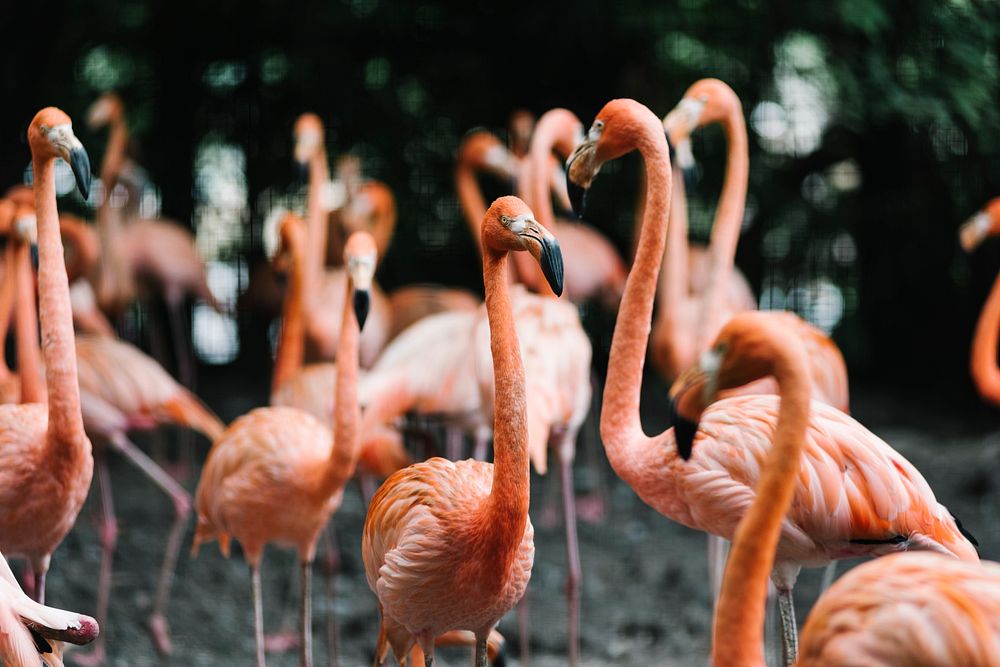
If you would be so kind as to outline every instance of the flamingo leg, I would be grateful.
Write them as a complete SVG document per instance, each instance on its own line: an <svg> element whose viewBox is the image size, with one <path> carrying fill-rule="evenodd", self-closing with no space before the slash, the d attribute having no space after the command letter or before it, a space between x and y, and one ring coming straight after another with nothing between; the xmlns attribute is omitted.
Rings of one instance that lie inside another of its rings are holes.
<svg viewBox="0 0 1000 667"><path fill-rule="evenodd" d="M477 634L476 638L475 657L475 663L476 667L487 667L488 663L487 648L487 640L489 633L487 632L482 634Z"/></svg>
<svg viewBox="0 0 1000 667"><path fill-rule="evenodd" d="M520 660L522 667L529 667L529 646L530 642L529 631L529 615L528 596L527 591L516 607L516 613L519 635L519 644Z"/></svg>
<svg viewBox="0 0 1000 667"><path fill-rule="evenodd" d="M41 568L36 568L34 574L35 600L40 604L44 604L45 598L45 589L46 571Z"/></svg>
<svg viewBox="0 0 1000 667"><path fill-rule="evenodd" d="M784 665L788 667L792 667L797 660L798 644L797 628L793 601L792 590L779 588L778 593L778 601L783 633Z"/></svg>
<svg viewBox="0 0 1000 667"><path fill-rule="evenodd" d="M288 581L288 585L284 587L284 595L282 601L282 612L278 631L265 635L265 650L269 653L283 653L300 646L300 633L294 626L294 602L291 598L294 582L299 575L300 567L300 562L293 562Z"/></svg>
<svg viewBox="0 0 1000 667"><path fill-rule="evenodd" d="M113 570L113 560L117 538L117 522L114 509L110 477L105 453L101 452L95 455L101 512L101 521L99 532L102 555L97 588L96 617L99 627L106 628L106 624ZM105 641L105 633L100 633L89 652L72 655L72 661L77 664L87 666L104 664L106 658Z"/></svg>
<svg viewBox="0 0 1000 667"><path fill-rule="evenodd" d="M312 604L311 593L312 563L308 561L302 561L301 566L301 656L300 667L312 667Z"/></svg>
<svg viewBox="0 0 1000 667"><path fill-rule="evenodd" d="M729 552L729 541L724 538L715 535L709 534L707 540L709 585L713 603L713 610L717 605Z"/></svg>
<svg viewBox="0 0 1000 667"><path fill-rule="evenodd" d="M187 521L191 512L192 502L191 497L181 485L143 452L121 432L111 438L111 443L115 450L121 454L142 472L160 489L169 496L174 505L175 517L171 526L160 570L153 609L147 624L157 649L161 655L168 655L172 649L166 617L166 611L169 604L172 583Z"/></svg>
<svg viewBox="0 0 1000 667"><path fill-rule="evenodd" d="M335 667L339 666L338 643L338 631L334 607L336 583L336 572L339 568L340 561L339 552L336 542L336 535L331 523L324 532L324 548L325 552L324 565L324 571L326 583L326 596L329 606L327 621L327 636L329 660L330 667Z"/></svg>
<svg viewBox="0 0 1000 667"><path fill-rule="evenodd" d="M824 569L820 589L821 593L826 591L832 584L836 578L837 561L831 561Z"/></svg>
<svg viewBox="0 0 1000 667"><path fill-rule="evenodd" d="M434 663L435 641L436 638L428 633L424 632L419 635L419 645L424 654L424 667L432 667Z"/></svg>
<svg viewBox="0 0 1000 667"><path fill-rule="evenodd" d="M578 664L579 594L579 585L581 577L581 571L576 522L576 508L573 481L574 434L567 430L558 435L558 455L559 455L566 535L568 570L566 584L566 590L568 613L568 636L569 666L574 667Z"/></svg>
<svg viewBox="0 0 1000 667"><path fill-rule="evenodd" d="M256 656L256 667L265 667L264 634L261 586L261 576L258 564L250 564L251 583L255 628Z"/></svg>

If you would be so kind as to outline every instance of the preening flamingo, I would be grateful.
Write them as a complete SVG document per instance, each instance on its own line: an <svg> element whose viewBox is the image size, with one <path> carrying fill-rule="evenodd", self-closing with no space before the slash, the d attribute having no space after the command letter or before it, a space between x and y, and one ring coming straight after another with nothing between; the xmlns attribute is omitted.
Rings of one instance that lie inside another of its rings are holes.
<svg viewBox="0 0 1000 667"><path fill-rule="evenodd" d="M111 193L122 174L129 137L121 98L109 93L99 98L91 108L88 119L91 129L110 126L109 139L100 174L106 194L98 207L97 219L102 255L97 274L93 279L97 303L106 313L117 314L136 297L139 281L145 281L161 292L168 309L168 319L175 350L179 378L184 386L191 387L194 379L194 366L187 333L183 326L186 316L183 310L185 299L190 296L202 300L219 312L223 310L208 287L204 263L199 254L192 233L178 221L135 217L135 202L130 216L124 208L116 208Z"/></svg>
<svg viewBox="0 0 1000 667"><path fill-rule="evenodd" d="M45 606L34 601L21 590L4 556L0 553L0 662L8 667L36 667L40 660L50 667L63 667L62 656L63 642L79 645L87 644L99 635L99 626L93 618L85 615Z"/></svg>
<svg viewBox="0 0 1000 667"><path fill-rule="evenodd" d="M302 410L284 407L259 408L236 420L214 444L206 462L197 493L198 524L193 550L206 540L219 538L221 551L228 556L230 539L239 539L251 571L258 667L264 665L264 645L260 571L259 566L266 543L292 544L298 549L302 578L301 664L311 666L311 569L318 537L342 501L344 487L353 474L360 450L359 412L357 390L359 332L365 320L369 282L354 283L353 274L347 285L337 355L337 380L333 431ZM376 260L374 241L370 235L361 231L349 237L345 253L350 257L364 257L369 281Z"/></svg>
<svg viewBox="0 0 1000 667"><path fill-rule="evenodd" d="M980 395L996 405L1000 405L1000 370L997 363L997 349L1000 338L1000 275L994 283L977 323L971 352L970 363L971 376ZM960 230L960 241L966 252L971 252L988 237L1000 234L1000 198L994 198L984 208L963 225Z"/></svg>
<svg viewBox="0 0 1000 667"><path fill-rule="evenodd" d="M692 423L678 418L675 426L652 438L643 433L639 418L639 395L657 277L663 253L671 184L667 144L659 121L647 108L632 100L609 101L592 125L586 142L579 147L568 169L571 183L587 187L603 163L638 149L649 173L643 228L614 331L601 418L601 434L609 460L618 475L648 504L667 517L689 527L730 539L753 497L753 486L773 437L779 399L769 395L737 396L716 403L702 413L697 433ZM837 559L909 549L936 550L974 561L978 555L916 469L898 453L843 412L815 401L810 413L806 444L808 455L803 459L794 503L781 538L773 578L778 591L789 654L794 654L795 634L791 590L801 566L819 567ZM695 443L695 454L686 462L673 451L675 439ZM776 314L760 313L752 317L773 322ZM682 414L689 418L698 413L682 403Z"/></svg>
<svg viewBox="0 0 1000 667"><path fill-rule="evenodd" d="M339 336L341 300L344 296L348 280L344 269L325 269L328 232L328 203L324 201L329 175L323 123L317 115L306 112L297 119L294 129L295 146L294 153L296 162L308 169L308 181L306 214L308 243L307 247L305 283L306 337L309 356L327 360L335 359ZM372 365L387 341L390 327L391 315L389 302L374 281L370 289L370 305L365 329L361 335L361 365L366 368Z"/></svg>
<svg viewBox="0 0 1000 667"><path fill-rule="evenodd" d="M876 461L874 447L863 458L857 450L824 471L812 463L820 460L816 437L817 412L828 407L810 400L811 387L806 350L795 336L763 313L735 316L720 332L714 346L676 384L670 394L681 403L690 400L695 416L718 399L720 392L770 375L780 384L778 406L769 406L767 418L774 425L768 452L752 439L731 443L750 451L757 478L736 531L716 616L713 646L713 664L731 666L764 665L762 635L768 574L780 568L792 540L807 545L797 531L795 516L813 500L813 509L823 504L809 498L801 482L809 474L822 487L845 466L869 481L839 493L843 505L874 501L909 515L910 531L900 533L896 546L885 540L851 540L848 544L879 542L885 551L904 549L908 545L937 553L897 554L862 566L835 584L814 608L802 638L804 650L799 665L928 665L991 664L968 659L970 653L960 652L964 659L939 661L957 647L967 652L985 637L995 659L1000 623L981 615L972 628L952 632L960 619L941 617L949 611L970 621L987 608L1000 609L1000 566L982 567L966 533L930 495L920 517L894 497L893 485L909 495L925 483L897 453L892 461L894 481ZM679 453L685 457L711 441L709 437L677 440ZM875 530L886 523L868 509L855 526ZM732 416L731 399L715 403L722 415ZM969 588L977 581L988 584L982 594ZM829 522L828 517L815 516L814 522ZM705 486L713 484L707 476L700 481ZM928 625L936 618L943 621L939 626ZM914 657L903 660L904 651Z"/></svg>
<svg viewBox="0 0 1000 667"><path fill-rule="evenodd" d="M513 197L502 197L492 204L482 224L483 271L495 377L494 465L472 460L453 462L438 457L411 466L389 477L372 500L365 525L362 544L367 582L379 598L381 624L375 664L382 664L390 648L402 666L413 643L421 645L428 666L433 664L434 638L448 631L459 629L476 633L476 666L485 667L487 636L502 616L520 600L527 586L534 555L533 532L528 516L529 494L525 378L507 290L507 254L512 251L528 251L540 262L556 294L562 291L562 260L556 240L536 221L524 203Z"/></svg>
<svg viewBox="0 0 1000 667"><path fill-rule="evenodd" d="M70 163L80 192L86 197L90 184L90 167L86 151L73 133L70 117L52 106L38 112L27 129L32 158L39 250L39 303L48 404L0 405L0 525L0 552L27 557L35 577L33 589L37 602L44 602L44 583L52 554L72 526L86 498L93 472L92 448L83 428L68 288L57 216L54 171L57 156Z"/></svg>

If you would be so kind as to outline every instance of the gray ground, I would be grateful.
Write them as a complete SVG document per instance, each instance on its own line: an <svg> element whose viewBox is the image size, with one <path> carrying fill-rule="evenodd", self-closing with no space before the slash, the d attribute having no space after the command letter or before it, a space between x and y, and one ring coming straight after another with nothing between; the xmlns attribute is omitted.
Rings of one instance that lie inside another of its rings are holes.
<svg viewBox="0 0 1000 667"><path fill-rule="evenodd" d="M648 508L602 463L611 503L608 519L600 525L579 525L584 576L582 612L582 652L584 665L704 665L707 657L711 616L705 581L705 537L672 523ZM170 516L169 503L122 461L112 461L115 496L121 521L110 623L104 628L113 665L252 665L253 637L248 574L237 548L231 560L222 559L215 544L206 545L194 561L186 556L192 534L189 530L178 570L169 617L175 644L174 655L162 660L154 654L143 624L151 599ZM1000 431L992 430L1000 415L976 405L957 416L927 405L914 406L879 392L855 393L854 415L902 452L922 471L940 498L979 539L984 558L1000 556L1000 523L996 519L1000 448ZM351 488L334 522L344 561L336 579L336 598L332 601L323 593L320 567L316 569L314 604L317 666L327 664L324 620L332 610L339 624L341 666L369 665L377 631L375 599L365 583L359 551L364 512L356 488ZM541 667L564 665L565 618L563 591L565 549L561 525L544 526L541 508L556 497L552 480L534 480L532 501L537 553L530 590L532 664ZM93 520L94 507L89 503L75 529L53 558L48 591L49 603L91 613L100 552ZM284 606L296 609L296 594L285 594L294 562L291 552L270 548L264 564L265 615L268 629L276 629ZM801 621L815 596L820 573L806 572L796 592ZM643 406L649 431L654 429L664 410L655 384ZM248 398L227 395L220 388L222 399L213 402L228 419L247 408ZM516 655L517 628L513 613L499 626ZM579 491L594 483L582 464L594 452L581 445ZM440 665L469 665L465 651L439 654ZM295 653L268 656L271 665L298 665Z"/></svg>

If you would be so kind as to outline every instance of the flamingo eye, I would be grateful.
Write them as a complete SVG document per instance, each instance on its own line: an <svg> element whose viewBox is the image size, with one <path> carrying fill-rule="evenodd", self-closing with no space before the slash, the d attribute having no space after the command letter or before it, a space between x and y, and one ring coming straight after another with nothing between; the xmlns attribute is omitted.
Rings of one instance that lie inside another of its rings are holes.
<svg viewBox="0 0 1000 667"><path fill-rule="evenodd" d="M501 221L504 226L509 226L511 221L509 217L505 215L501 215Z"/></svg>

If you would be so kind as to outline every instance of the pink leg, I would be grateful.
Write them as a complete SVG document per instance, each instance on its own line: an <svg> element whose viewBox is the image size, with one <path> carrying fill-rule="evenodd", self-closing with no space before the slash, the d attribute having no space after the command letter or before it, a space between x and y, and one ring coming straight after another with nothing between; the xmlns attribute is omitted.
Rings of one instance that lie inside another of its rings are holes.
<svg viewBox="0 0 1000 667"><path fill-rule="evenodd" d="M330 667L336 667L339 665L337 627L334 608L336 581L336 573L340 563L339 551L337 547L333 525L329 524L324 532L324 572L326 583L326 596L329 606L329 610L327 618L327 636L329 660Z"/></svg>
<svg viewBox="0 0 1000 667"><path fill-rule="evenodd" d="M529 663L530 626L529 621L529 611L528 594L527 591L516 607L516 612L519 635L519 643L520 659L522 667L528 667Z"/></svg>
<svg viewBox="0 0 1000 667"><path fill-rule="evenodd" d="M156 596L153 609L148 621L148 626L157 649L163 655L168 655L172 649L166 617L166 612L170 599L171 586L186 524L191 511L192 504L190 495L168 474L146 455L123 434L117 434L112 440L112 446L131 463L141 470L150 480L170 497L174 505L175 517L171 526L158 581Z"/></svg>
<svg viewBox="0 0 1000 667"><path fill-rule="evenodd" d="M45 588L46 572L40 568L35 568L34 579L35 600L40 604L44 604L45 600Z"/></svg>
<svg viewBox="0 0 1000 667"><path fill-rule="evenodd" d="M296 562L293 566L285 591L285 595L282 605L283 609L278 632L265 634L265 650L269 653L283 653L301 646L300 632L294 627L293 612L294 604L290 599L293 580L300 574L300 563Z"/></svg>
<svg viewBox="0 0 1000 667"><path fill-rule="evenodd" d="M253 602L255 629L256 653L256 663L257 667L265 667L264 636L262 602L261 581L260 570L258 565L250 565L251 583Z"/></svg>
<svg viewBox="0 0 1000 667"><path fill-rule="evenodd" d="M311 589L312 563L304 560L301 564L301 629L300 640L301 646L300 667L312 667L312 610Z"/></svg>
<svg viewBox="0 0 1000 667"><path fill-rule="evenodd" d="M118 527L113 504L110 476L107 467L106 453L101 452L96 458L99 498L102 514L101 524L99 530L102 554L97 590L96 617L99 627L106 628L107 616L112 578L114 553L117 540ZM74 663L86 667L104 664L106 658L105 641L106 633L102 632L95 641L91 649L87 652L69 654Z"/></svg>
<svg viewBox="0 0 1000 667"><path fill-rule="evenodd" d="M560 464L566 534L568 569L566 588L568 615L569 666L574 667L578 664L579 586L581 575L581 569L576 526L575 498L573 483L574 434L568 430L558 435L557 448Z"/></svg>

